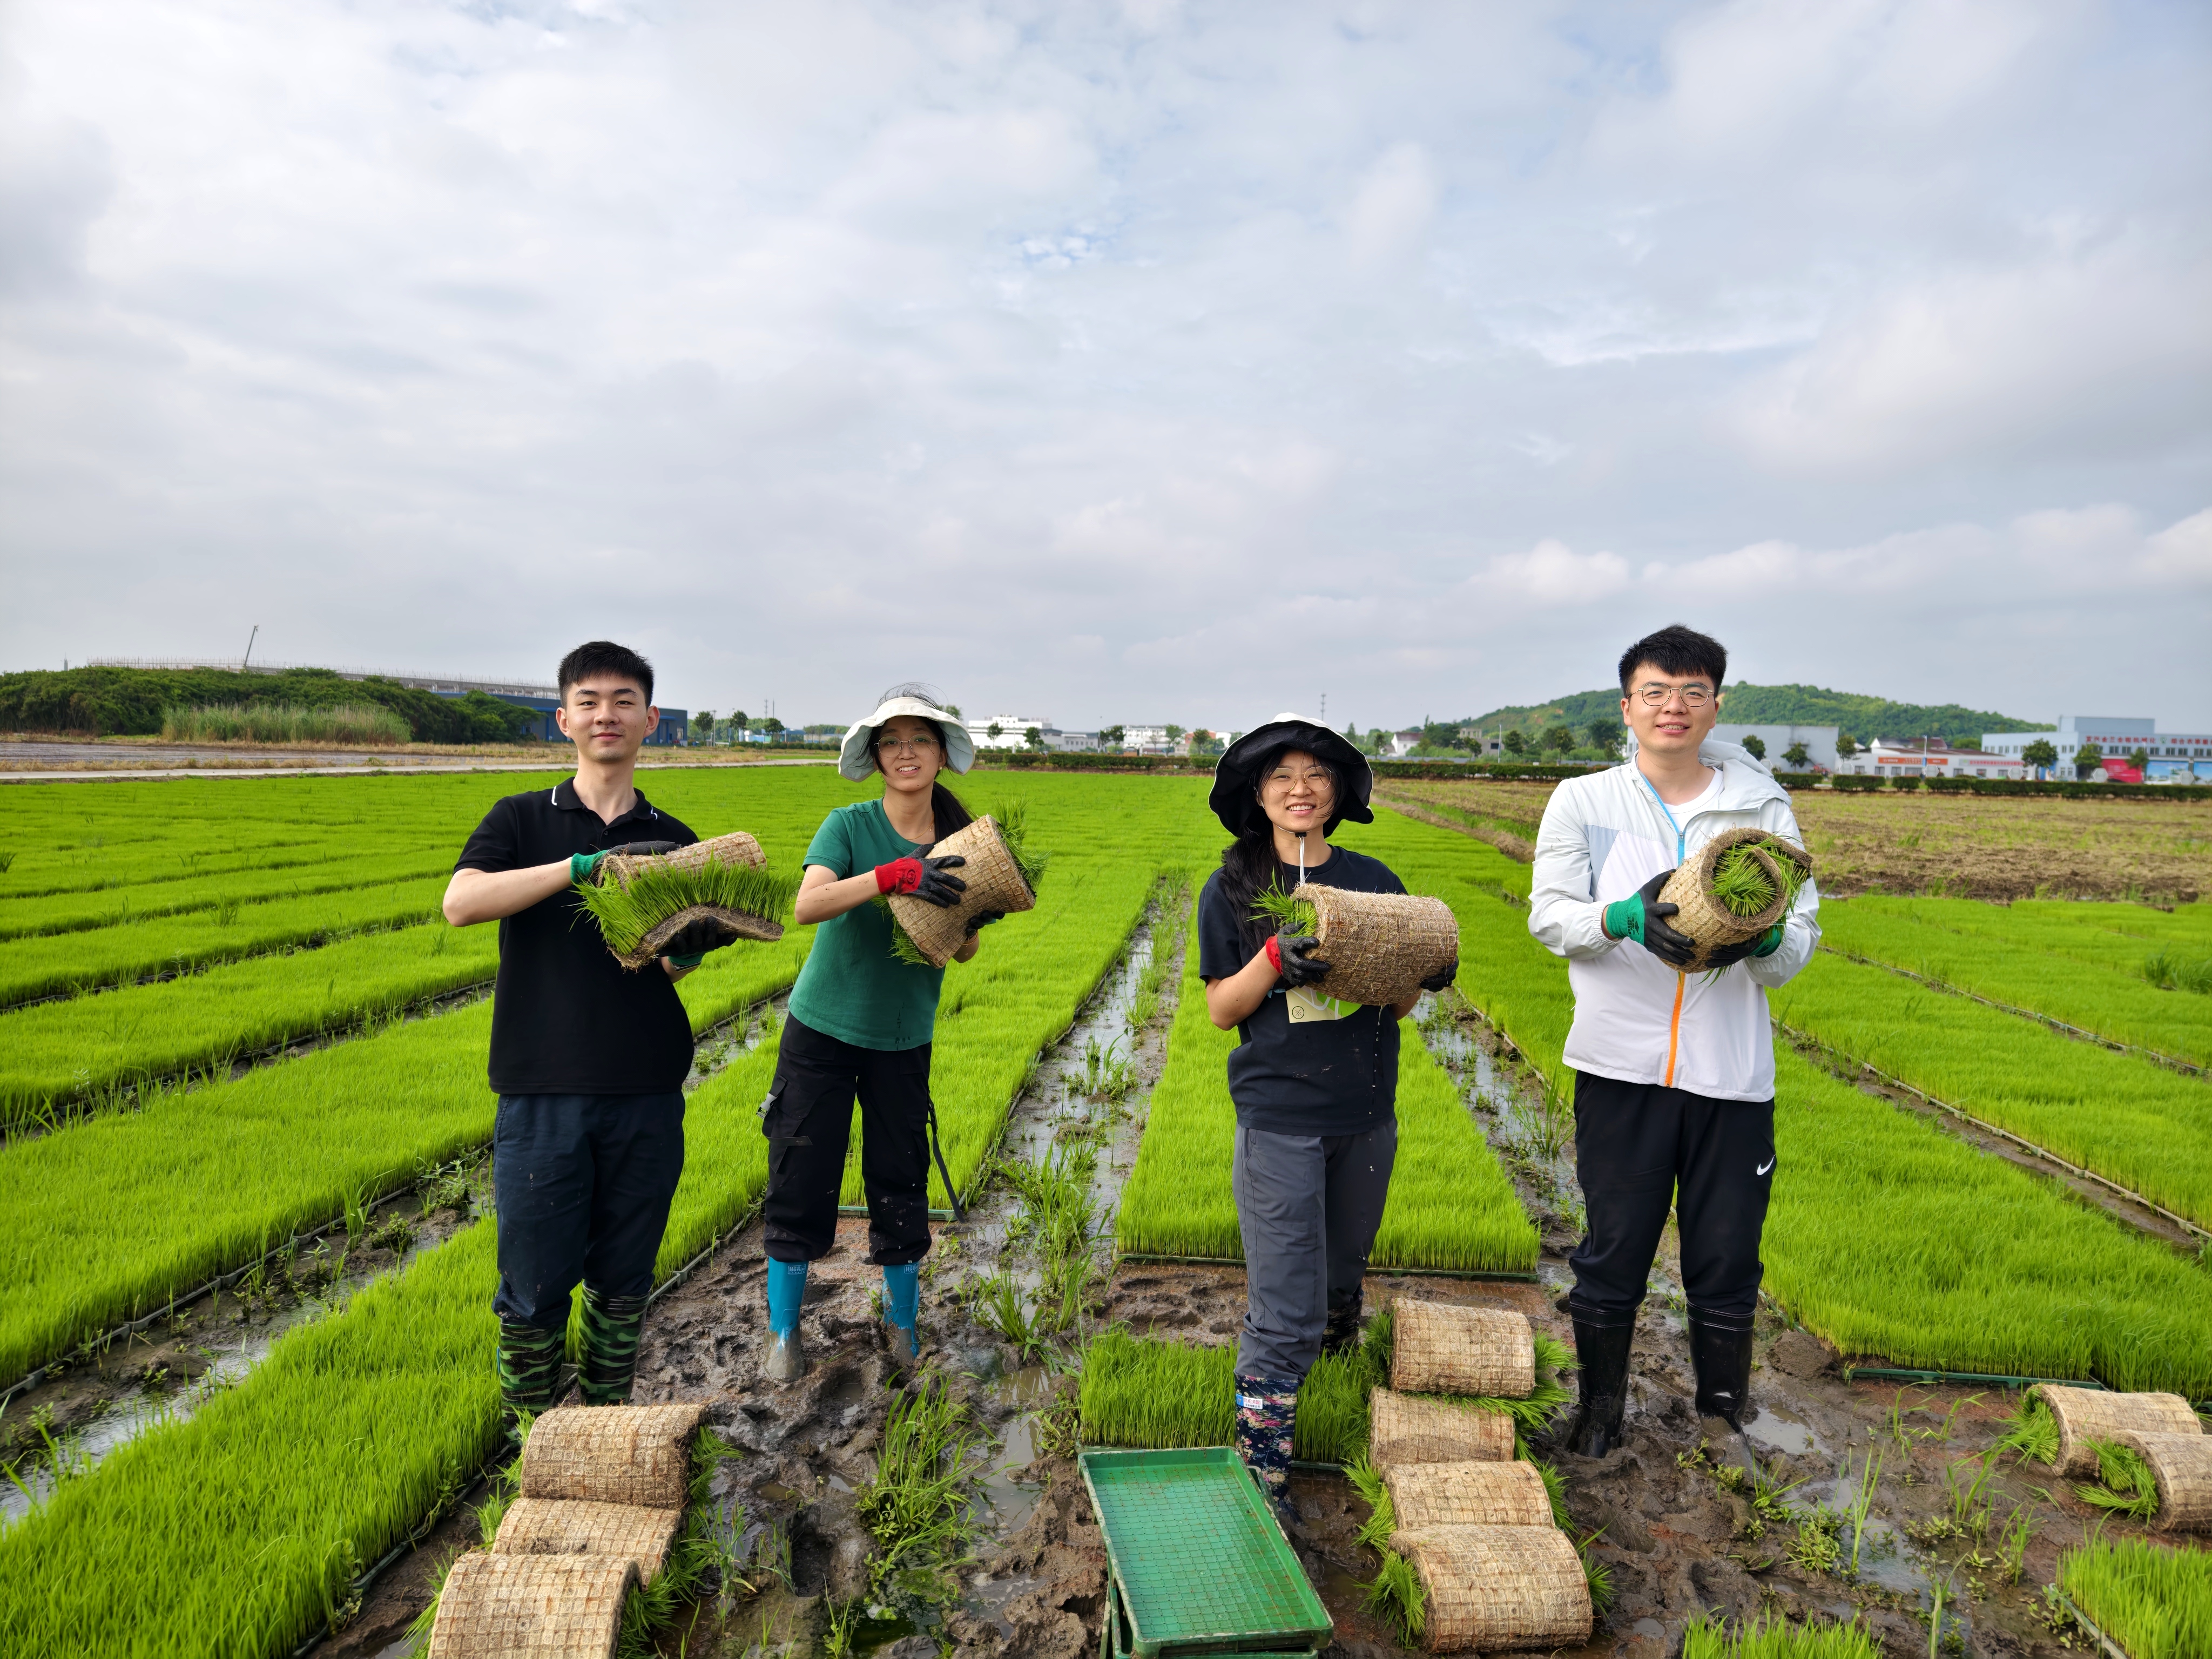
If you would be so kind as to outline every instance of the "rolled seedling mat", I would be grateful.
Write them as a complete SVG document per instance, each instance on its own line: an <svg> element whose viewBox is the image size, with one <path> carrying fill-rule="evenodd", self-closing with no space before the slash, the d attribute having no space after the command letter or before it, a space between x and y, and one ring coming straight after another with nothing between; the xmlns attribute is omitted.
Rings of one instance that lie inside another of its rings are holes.
<svg viewBox="0 0 2212 1659"><path fill-rule="evenodd" d="M2158 1531L2212 1532L2212 1437L2194 1433L2126 1431L2115 1437L2116 1443L2136 1450L2152 1469L2156 1483L2160 1506L2150 1525Z"/></svg>
<svg viewBox="0 0 2212 1659"><path fill-rule="evenodd" d="M1758 829L1745 828L1722 832L1704 844L1689 860L1679 867L1660 891L1660 900L1675 904L1678 911L1666 924L1696 942L1698 950L1685 971L1704 971L1714 950L1755 939L1785 917L1790 908L1789 881L1778 861L1787 856L1809 874L1812 855L1784 839ZM1754 915L1738 916L1713 894L1714 869L1722 855L1734 847L1751 843L1754 855L1774 879L1776 896L1770 905Z"/></svg>
<svg viewBox="0 0 2212 1659"><path fill-rule="evenodd" d="M490 1549L495 1554L623 1556L637 1565L641 1583L651 1583L664 1567L669 1550L683 1522L683 1510L592 1501L518 1498L508 1506Z"/></svg>
<svg viewBox="0 0 2212 1659"><path fill-rule="evenodd" d="M1465 1525L1401 1530L1393 1534L1390 1547L1413 1565L1427 1595L1424 1645L1432 1652L1478 1652L1580 1644L1590 1636L1594 1613L1580 1559L1565 1535L1548 1523L1542 1526Z"/></svg>
<svg viewBox="0 0 2212 1659"><path fill-rule="evenodd" d="M969 936L969 918L980 911L1017 912L1033 908L1036 901L992 817L986 815L929 848L927 857L961 856L966 864L947 872L966 882L966 890L957 905L942 908L905 893L889 896L891 914L922 956L940 969L962 948Z"/></svg>
<svg viewBox="0 0 2212 1659"><path fill-rule="evenodd" d="M2059 1450L2055 1469L2069 1478L2094 1478L2100 1469L2094 1441L2115 1441L2126 1432L2202 1436L2202 1426L2185 1398L2170 1393L2120 1393L2040 1383L2033 1389L2049 1407L2059 1430Z"/></svg>
<svg viewBox="0 0 2212 1659"><path fill-rule="evenodd" d="M1370 1459L1384 1472L1401 1464L1509 1461L1513 1455L1515 1433L1512 1418L1501 1412L1403 1395L1377 1387L1370 1393Z"/></svg>
<svg viewBox="0 0 2212 1659"><path fill-rule="evenodd" d="M613 854L602 860L603 879L611 879L625 890L639 874L646 872L678 872L702 870L710 862L762 868L768 861L756 838L745 832L733 832L661 854L635 856ZM711 920L722 926L729 939L745 939L774 943L783 936L781 922L726 907L703 904L687 907L653 926L631 952L614 952L625 968L637 971L659 959L672 938L696 920Z"/></svg>
<svg viewBox="0 0 2212 1659"><path fill-rule="evenodd" d="M563 1407L539 1415L532 1427L522 1459L520 1496L535 1498L578 1500L681 1510L687 1500L690 1444L706 1409L701 1401L640 1407Z"/></svg>
<svg viewBox="0 0 2212 1659"><path fill-rule="evenodd" d="M1398 1527L1417 1532L1437 1527L1468 1525L1556 1527L1549 1496L1542 1477L1531 1462L1516 1461L1394 1464L1383 1473Z"/></svg>
<svg viewBox="0 0 2212 1659"><path fill-rule="evenodd" d="M1393 1300L1393 1355L1390 1384L1397 1391L1518 1399L1530 1396L1535 1386L1533 1329L1526 1316L1510 1310L1453 1304L1401 1296Z"/></svg>
<svg viewBox="0 0 2212 1659"><path fill-rule="evenodd" d="M1421 981L1458 961L1457 920L1441 899L1408 895L1354 891L1310 881L1295 896L1313 904L1316 922L1313 957L1327 964L1329 971L1315 988L1332 1000L1363 1005L1389 1006L1407 1001L1419 993Z"/></svg>
<svg viewBox="0 0 2212 1659"><path fill-rule="evenodd" d="M474 1550L454 1561L440 1595L428 1650L429 1659L483 1659L485 1656L526 1655L534 1659L611 1659L616 1655L625 1595L638 1577L635 1565L629 1557L501 1555Z"/></svg>

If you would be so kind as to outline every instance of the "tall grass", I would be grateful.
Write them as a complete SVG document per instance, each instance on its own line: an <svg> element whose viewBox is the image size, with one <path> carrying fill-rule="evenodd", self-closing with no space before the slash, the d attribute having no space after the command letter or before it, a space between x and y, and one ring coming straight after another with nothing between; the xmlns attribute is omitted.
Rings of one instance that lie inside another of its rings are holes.
<svg viewBox="0 0 2212 1659"><path fill-rule="evenodd" d="M161 736L168 742L239 742L264 744L317 744L388 746L409 742L411 733L407 721L396 712L374 704L312 708L287 704L252 704L165 708Z"/></svg>
<svg viewBox="0 0 2212 1659"><path fill-rule="evenodd" d="M2166 1547L2140 1538L2095 1542L2063 1555L2058 1565L2057 1584L2087 1618L2135 1659L2198 1659L2212 1651L2212 1554L2197 1549Z"/></svg>

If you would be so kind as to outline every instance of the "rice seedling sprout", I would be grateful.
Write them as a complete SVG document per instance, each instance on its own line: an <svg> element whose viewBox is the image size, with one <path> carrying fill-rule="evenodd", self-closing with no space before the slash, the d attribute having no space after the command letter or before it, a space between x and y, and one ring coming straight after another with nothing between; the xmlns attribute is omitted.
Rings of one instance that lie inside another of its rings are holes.
<svg viewBox="0 0 2212 1659"><path fill-rule="evenodd" d="M789 911L799 879L761 867L711 859L694 869L667 869L649 866L633 874L626 886L611 875L599 881L575 884L579 908L594 920L611 948L620 955L635 951L653 928L686 909L702 906L728 909L775 921Z"/></svg>

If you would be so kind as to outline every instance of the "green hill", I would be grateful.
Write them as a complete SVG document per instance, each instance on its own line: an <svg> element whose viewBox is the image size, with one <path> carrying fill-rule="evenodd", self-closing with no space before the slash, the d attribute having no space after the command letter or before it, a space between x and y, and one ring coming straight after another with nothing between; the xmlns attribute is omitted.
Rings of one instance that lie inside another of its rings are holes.
<svg viewBox="0 0 2212 1659"><path fill-rule="evenodd" d="M1953 704L1922 705L1800 684L1760 685L1738 681L1725 688L1722 718L1728 722L1747 724L1834 725L1863 743L1876 738L1943 737L1954 744L1978 744L1984 732L2045 729L2051 724ZM1532 736L1562 723L1581 731L1595 720L1619 720L1619 694L1607 688L1570 695L1540 705L1503 706L1463 723L1479 726L1486 734L1516 729Z"/></svg>

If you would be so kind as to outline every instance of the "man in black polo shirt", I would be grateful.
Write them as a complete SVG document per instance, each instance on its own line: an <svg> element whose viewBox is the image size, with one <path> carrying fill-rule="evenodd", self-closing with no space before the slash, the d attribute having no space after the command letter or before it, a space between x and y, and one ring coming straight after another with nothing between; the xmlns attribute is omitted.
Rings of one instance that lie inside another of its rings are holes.
<svg viewBox="0 0 2212 1659"><path fill-rule="evenodd" d="M698 840L688 826L651 805L633 785L635 755L659 722L650 665L631 649L597 641L574 649L561 664L559 725L578 750L575 777L554 787L500 799L468 840L444 899L444 915L454 927L499 920L501 948L490 1043L489 1081L499 1095L493 1152L499 1259L499 1379L510 1413L537 1413L553 1404L574 1288L583 1283L585 1352L577 1382L586 1405L627 1401L655 1259L684 1161L682 1086L694 1054L689 1018L673 986L708 951L728 941L712 923L696 923L672 941L668 955L644 971L625 971L579 909L573 890L607 851L665 851Z"/></svg>

